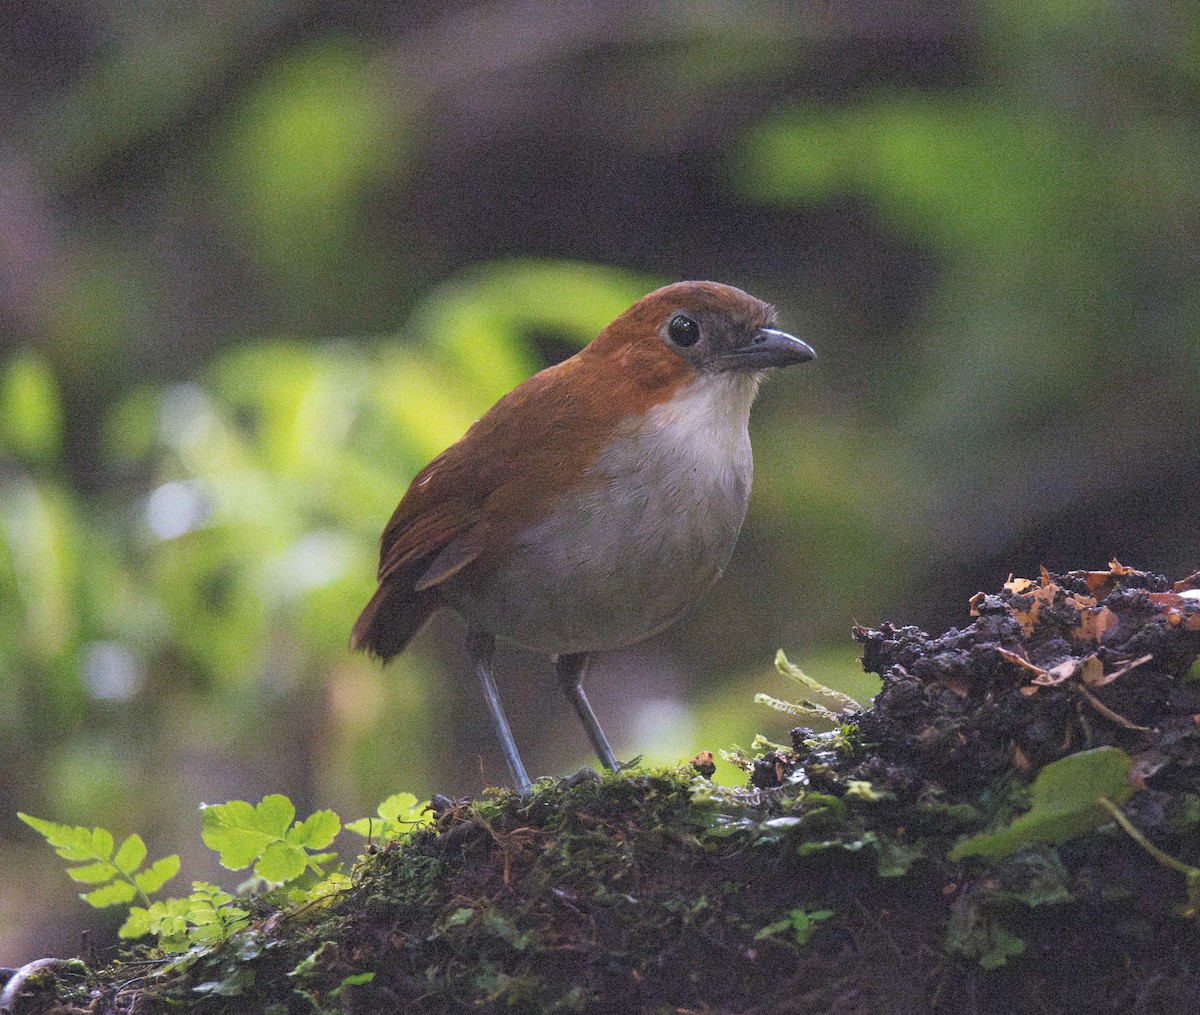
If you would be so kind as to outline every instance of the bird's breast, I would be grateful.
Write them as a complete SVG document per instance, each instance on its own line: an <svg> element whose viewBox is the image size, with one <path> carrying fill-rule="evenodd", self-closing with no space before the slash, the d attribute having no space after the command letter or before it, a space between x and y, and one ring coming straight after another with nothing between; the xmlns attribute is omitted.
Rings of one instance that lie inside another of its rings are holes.
<svg viewBox="0 0 1200 1015"><path fill-rule="evenodd" d="M520 531L486 585L466 580L447 590L451 601L470 622L512 642L549 654L607 649L634 643L670 625L716 580L728 561L746 513L752 476L752 459L747 422L758 379L740 374L701 378L670 400L622 423L573 491L559 497L550 513Z"/></svg>

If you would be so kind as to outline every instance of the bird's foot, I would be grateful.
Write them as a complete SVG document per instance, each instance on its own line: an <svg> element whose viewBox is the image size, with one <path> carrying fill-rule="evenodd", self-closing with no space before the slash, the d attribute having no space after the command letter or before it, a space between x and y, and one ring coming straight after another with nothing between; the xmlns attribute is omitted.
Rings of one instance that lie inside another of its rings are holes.
<svg viewBox="0 0 1200 1015"><path fill-rule="evenodd" d="M585 783L594 782L599 782L601 777L593 768L586 766L573 774L562 779L558 784L559 788L565 789L569 790Z"/></svg>

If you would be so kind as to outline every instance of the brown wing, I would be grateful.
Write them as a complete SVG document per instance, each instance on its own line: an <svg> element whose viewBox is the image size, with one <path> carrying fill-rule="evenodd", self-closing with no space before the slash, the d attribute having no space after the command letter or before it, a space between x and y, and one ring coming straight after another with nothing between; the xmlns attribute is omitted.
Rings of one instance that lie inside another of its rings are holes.
<svg viewBox="0 0 1200 1015"><path fill-rule="evenodd" d="M442 604L438 585L475 564L485 573L512 534L552 510L558 492L578 484L615 431L618 421L659 401L688 379L691 370L675 357L633 364L640 351L610 327L592 346L568 360L539 373L502 398L462 438L417 474L382 534L378 589L356 622L350 644L387 660L400 651ZM606 336L619 350L596 351Z"/></svg>
<svg viewBox="0 0 1200 1015"><path fill-rule="evenodd" d="M510 527L506 524L528 507L530 499L541 495L548 460L561 454L564 416L572 414L572 399L555 393L555 385L546 383L543 372L505 396L456 443L417 474L382 533L378 589L356 622L351 639L352 648L365 649L385 660L400 652L442 603L438 585L473 563Z"/></svg>
<svg viewBox="0 0 1200 1015"><path fill-rule="evenodd" d="M357 620L351 636L351 648L367 650L385 661L401 651L440 605L435 581L421 582L433 561L458 540L470 536L482 516L482 506L460 498L437 501L437 494L448 494L445 483L429 489L431 478L425 475L439 463L438 459L417 476L382 534L378 589ZM478 553L477 548L472 555L461 556L456 571L467 565ZM452 571L445 571L438 580L444 580Z"/></svg>

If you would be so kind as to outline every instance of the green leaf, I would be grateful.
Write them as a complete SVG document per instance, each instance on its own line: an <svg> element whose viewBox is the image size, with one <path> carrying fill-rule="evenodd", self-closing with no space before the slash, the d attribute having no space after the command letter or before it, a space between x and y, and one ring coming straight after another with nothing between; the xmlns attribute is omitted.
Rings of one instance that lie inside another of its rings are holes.
<svg viewBox="0 0 1200 1015"><path fill-rule="evenodd" d="M104 908L109 906L130 903L134 898L136 893L133 885L125 881L115 881L80 896L94 908Z"/></svg>
<svg viewBox="0 0 1200 1015"><path fill-rule="evenodd" d="M140 890L148 896L157 891L169 880L177 874L180 868L180 857L176 854L172 854L154 862L145 870L134 875L134 880Z"/></svg>
<svg viewBox="0 0 1200 1015"><path fill-rule="evenodd" d="M835 915L833 910L808 911L802 908L797 908L790 911L785 918L767 925L755 934L754 940L762 940L790 930L797 944L805 944L816 929L818 923Z"/></svg>
<svg viewBox="0 0 1200 1015"><path fill-rule="evenodd" d="M22 812L18 812L19 819L40 833L50 845L55 846L59 845L61 841L75 833L84 830L77 827L62 825L52 821L35 817Z"/></svg>
<svg viewBox="0 0 1200 1015"><path fill-rule="evenodd" d="M351 822L347 822L343 827L347 830L368 839L378 836L385 827L385 823L380 818L362 818Z"/></svg>
<svg viewBox="0 0 1200 1015"><path fill-rule="evenodd" d="M432 823L432 816L426 811L427 803L419 801L412 793L402 792L390 796L380 804L377 810L379 816L392 823L411 823L421 825Z"/></svg>
<svg viewBox="0 0 1200 1015"><path fill-rule="evenodd" d="M322 849L330 844L341 829L341 823L337 814L330 810L322 810L314 813L302 822L297 823L286 835L286 841L294 845L314 849Z"/></svg>
<svg viewBox="0 0 1200 1015"><path fill-rule="evenodd" d="M412 830L430 825L434 821L426 801L419 801L412 793L402 792L390 796L377 807L377 818L364 818L345 824L345 829L367 838L393 838Z"/></svg>
<svg viewBox="0 0 1200 1015"><path fill-rule="evenodd" d="M269 882L287 882L299 876L307 867L307 857L303 848L281 841L270 843L263 851L261 858L255 866L255 873Z"/></svg>
<svg viewBox="0 0 1200 1015"><path fill-rule="evenodd" d="M111 880L118 872L117 868L111 863L107 861L98 861L79 867L67 869L67 874L73 879L82 883L95 884L100 884Z"/></svg>
<svg viewBox="0 0 1200 1015"><path fill-rule="evenodd" d="M343 978L339 984L330 993L330 997L336 998L345 990L352 987L367 984L373 981L376 975L374 971L348 975Z"/></svg>
<svg viewBox="0 0 1200 1015"><path fill-rule="evenodd" d="M1069 756L1046 766L1039 773L1033 785L1031 809L1000 831L978 835L958 844L949 854L951 861L970 856L1004 858L1032 842L1060 843L1082 835L1110 819L1109 813L1099 801L1102 796L1119 803L1128 799L1132 792L1127 780L1132 760L1123 751L1112 747L1102 747Z"/></svg>
<svg viewBox="0 0 1200 1015"><path fill-rule="evenodd" d="M92 830L91 837L92 855L98 858L107 860L112 857L114 846L114 839L112 834L105 829L97 827Z"/></svg>
<svg viewBox="0 0 1200 1015"><path fill-rule="evenodd" d="M450 928L463 926L470 922L475 914L475 910L469 907L459 907L450 913L442 922L443 928Z"/></svg>
<svg viewBox="0 0 1200 1015"><path fill-rule="evenodd" d="M295 807L287 796L280 794L272 794L263 798L254 810L254 827L275 838L281 839L286 836L295 816Z"/></svg>
<svg viewBox="0 0 1200 1015"><path fill-rule="evenodd" d="M986 945L979 958L980 965L985 969L992 970L999 968L1007 963L1008 959L1021 955L1026 949L1026 942L1001 926L991 924L988 928L988 935L986 939Z"/></svg>
<svg viewBox="0 0 1200 1015"><path fill-rule="evenodd" d="M139 906L132 906L125 921L118 931L118 936L123 939L129 939L141 937L151 932L149 910Z"/></svg>
<svg viewBox="0 0 1200 1015"><path fill-rule="evenodd" d="M793 923L789 917L769 924L760 929L754 936L754 941L759 941L776 935L791 928Z"/></svg>
<svg viewBox="0 0 1200 1015"><path fill-rule="evenodd" d="M789 912L790 922L794 932L795 939L798 944L805 944L816 929L818 923L833 916L835 911L829 910L807 911L803 909L794 909Z"/></svg>
<svg viewBox="0 0 1200 1015"><path fill-rule="evenodd" d="M113 863L122 874L131 875L140 867L146 856L147 850L144 842L139 835L133 834L125 839L113 858Z"/></svg>
<svg viewBox="0 0 1200 1015"><path fill-rule="evenodd" d="M236 870L250 866L261 854L271 837L258 827L258 818L254 806L244 801L232 801L222 805L208 805L203 807L202 826L202 838L206 845L220 854L220 861L223 866Z"/></svg>
<svg viewBox="0 0 1200 1015"><path fill-rule="evenodd" d="M42 834L46 840L62 858L76 861L99 860L108 860L112 852L112 835L99 828L90 831L82 826L70 826L35 817L19 812L18 816L22 821Z"/></svg>

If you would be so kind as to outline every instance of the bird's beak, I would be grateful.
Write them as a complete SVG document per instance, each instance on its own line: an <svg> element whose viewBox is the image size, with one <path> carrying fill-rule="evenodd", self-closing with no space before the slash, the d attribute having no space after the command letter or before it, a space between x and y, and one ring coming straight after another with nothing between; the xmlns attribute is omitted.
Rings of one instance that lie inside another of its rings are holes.
<svg viewBox="0 0 1200 1015"><path fill-rule="evenodd" d="M754 370L786 366L815 360L817 354L809 344L785 332L771 328L760 328L749 343L716 357L724 369L747 369Z"/></svg>

